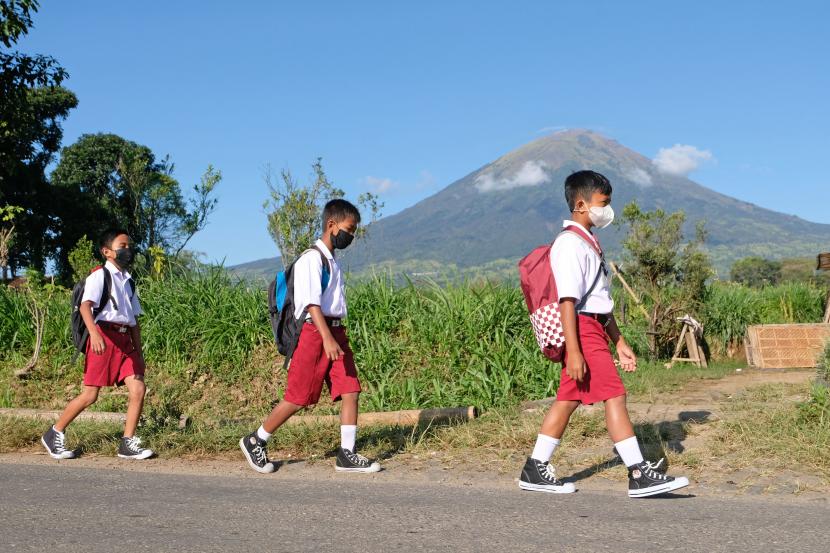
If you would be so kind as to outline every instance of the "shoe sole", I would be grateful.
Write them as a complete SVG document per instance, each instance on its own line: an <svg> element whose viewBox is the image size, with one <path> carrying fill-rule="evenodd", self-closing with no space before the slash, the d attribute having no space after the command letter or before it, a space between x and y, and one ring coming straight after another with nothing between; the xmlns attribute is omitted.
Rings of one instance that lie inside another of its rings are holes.
<svg viewBox="0 0 830 553"><path fill-rule="evenodd" d="M140 454L136 455L131 455L117 454L117 457L124 459L140 460L144 460L150 458L155 454L150 450L146 450Z"/></svg>
<svg viewBox="0 0 830 553"><path fill-rule="evenodd" d="M380 471L381 467L378 465L374 465L367 468L356 468L342 467L336 466L335 469L336 472L352 473L375 473Z"/></svg>
<svg viewBox="0 0 830 553"><path fill-rule="evenodd" d="M48 446L43 438L41 438L41 442L44 447L49 455L54 459L61 460L68 459L72 459L76 456L71 451L69 456L65 456L62 454L56 454L52 453Z"/></svg>
<svg viewBox="0 0 830 553"><path fill-rule="evenodd" d="M567 494L576 492L575 486L566 484L559 486L551 486L528 483L523 481L519 481L519 486L522 490L529 491L542 492L558 494Z"/></svg>
<svg viewBox="0 0 830 553"><path fill-rule="evenodd" d="M255 464L252 459L244 444L245 436L239 440L239 445L248 463L252 469L259 473L266 474L274 472L275 468L272 463L269 463L270 467L270 471L267 467L260 467Z"/></svg>
<svg viewBox="0 0 830 553"><path fill-rule="evenodd" d="M628 495L633 498L639 498L652 496L667 493L688 486L690 481L685 477L679 477L671 482L657 486L653 486L642 490L629 490Z"/></svg>

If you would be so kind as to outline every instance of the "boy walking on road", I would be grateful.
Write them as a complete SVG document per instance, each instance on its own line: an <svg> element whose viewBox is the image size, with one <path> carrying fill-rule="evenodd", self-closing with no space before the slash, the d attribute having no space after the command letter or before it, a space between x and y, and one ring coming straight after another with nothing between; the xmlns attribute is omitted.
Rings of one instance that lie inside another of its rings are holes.
<svg viewBox="0 0 830 553"><path fill-rule="evenodd" d="M564 359L561 380L555 401L544 419L531 456L527 458L520 477L519 486L525 490L559 493L575 492L575 485L558 480L549 461L563 435L571 416L580 404L604 402L607 428L617 452L628 469L630 497L645 497L671 491L689 485L685 477L670 477L656 470L661 463L650 463L644 460L626 408L626 392L609 348L609 339L614 343L621 368L628 373L636 370L636 356L620 332L612 312L614 304L610 292L602 250L591 229L607 227L612 221L614 214L610 205L612 188L607 178L597 172L585 170L570 175L565 181L565 195L572 217L563 223L564 231L559 234L550 249L550 263L557 292L564 342Z"/></svg>
<svg viewBox="0 0 830 553"><path fill-rule="evenodd" d="M358 412L358 398L361 388L343 320L347 314L344 280L340 267L334 255L334 250L347 248L352 241L360 220L359 210L347 200L336 199L328 202L323 211L323 234L313 247L302 254L293 265L293 303L295 320L302 321L299 341L290 359L285 396L258 429L240 440L240 447L250 466L258 472L269 473L276 470L276 465L267 459L266 442L275 431L300 409L317 403L325 381L334 401L341 401L341 443L337 453L335 469L340 472L378 472L380 465L357 453L355 449Z"/></svg>

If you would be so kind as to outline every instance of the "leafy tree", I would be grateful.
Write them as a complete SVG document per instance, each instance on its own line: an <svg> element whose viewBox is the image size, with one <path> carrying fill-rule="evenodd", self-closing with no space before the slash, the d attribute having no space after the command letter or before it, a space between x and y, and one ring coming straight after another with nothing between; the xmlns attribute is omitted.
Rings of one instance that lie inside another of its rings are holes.
<svg viewBox="0 0 830 553"><path fill-rule="evenodd" d="M50 177L57 195L63 198L56 249L58 266L65 276L69 270L68 252L81 236L87 233L97 234L108 226L121 225L126 227L138 248L148 254L144 259L151 265L153 252L163 252L166 256L178 256L193 236L207 225L209 216L216 208L215 188L222 179L221 172L209 165L188 201L183 197L180 184L173 176L174 166L167 157L158 162L149 148L113 134L83 135L76 143L63 149L60 161Z"/></svg>
<svg viewBox="0 0 830 553"><path fill-rule="evenodd" d="M328 179L322 165L322 158L318 158L312 165L313 172L313 181L306 185L298 184L287 169L282 169L278 179L268 167L263 177L270 193L270 197L263 206L266 211L269 232L280 250L283 265L287 267L291 263L306 249L312 245L322 229L322 211L325 203L332 199L341 198L345 195L344 191L334 186ZM370 224L379 217L383 206L376 195L367 192L360 195L357 204L371 213ZM365 237L368 224L360 227L357 237Z"/></svg>
<svg viewBox="0 0 830 553"><path fill-rule="evenodd" d="M738 259L731 267L730 276L733 281L753 287L761 287L765 285L775 285L782 279L782 263L755 256Z"/></svg>
<svg viewBox="0 0 830 553"><path fill-rule="evenodd" d="M8 272L7 271L9 259L9 251L15 237L15 231L14 218L22 211L22 207L6 205L0 208L0 279L7 279Z"/></svg>
<svg viewBox="0 0 830 553"><path fill-rule="evenodd" d="M714 274L709 257L700 249L707 236L702 223L698 225L694 239L685 243L682 231L685 215L681 210L670 214L659 209L652 212L643 212L634 201L625 206L620 223L628 227L628 232L623 242L626 258L624 267L633 280L634 287L642 293L649 307L648 330L650 354L654 357L671 351L672 343L677 336L677 324L675 318L687 314L696 314L702 306L706 296L706 280Z"/></svg>
<svg viewBox="0 0 830 553"><path fill-rule="evenodd" d="M0 202L24 208L18 220L15 245L9 253L8 266L13 274L22 266L43 269L50 252L48 238L53 232L55 198L51 196L44 172L59 147L62 136L61 122L77 104L77 99L73 93L59 86L68 74L52 57L37 55L32 56L17 52L0 51ZM32 27L32 15L38 10L39 2L30 0L0 0L0 41L7 48L13 47Z"/></svg>
<svg viewBox="0 0 830 553"><path fill-rule="evenodd" d="M90 273L92 269L98 265L95 246L92 240L88 239L85 234L77 243L75 247L69 253L68 259L72 269L73 277L73 282L79 282L87 277Z"/></svg>

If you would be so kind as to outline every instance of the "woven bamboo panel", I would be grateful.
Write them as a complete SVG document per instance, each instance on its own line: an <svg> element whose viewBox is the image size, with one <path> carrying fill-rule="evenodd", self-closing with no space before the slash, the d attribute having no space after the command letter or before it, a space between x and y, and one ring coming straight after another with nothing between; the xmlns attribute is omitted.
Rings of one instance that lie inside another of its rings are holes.
<svg viewBox="0 0 830 553"><path fill-rule="evenodd" d="M747 359L750 365L759 368L804 368L815 367L818 356L822 352L826 342L830 339L830 324L775 324L771 325L755 325L747 328L746 347Z"/></svg>

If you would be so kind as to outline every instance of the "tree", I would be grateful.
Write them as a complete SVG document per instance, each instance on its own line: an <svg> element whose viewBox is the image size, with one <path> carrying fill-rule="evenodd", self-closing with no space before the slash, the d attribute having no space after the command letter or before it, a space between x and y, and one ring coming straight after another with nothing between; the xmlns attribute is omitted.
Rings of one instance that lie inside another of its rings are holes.
<svg viewBox="0 0 830 553"><path fill-rule="evenodd" d="M49 255L49 244L46 237L52 234L55 200L49 193L45 170L59 147L62 136L61 122L78 103L75 94L59 86L68 75L52 57L0 51L0 202L23 207L16 225L17 233L14 247L8 253L8 267L14 275L19 267L28 266L43 270ZM0 0L0 42L9 49L32 28L32 15L38 10L39 2L30 0Z"/></svg>
<svg viewBox="0 0 830 553"><path fill-rule="evenodd" d="M14 241L15 235L15 230L14 219L23 209L18 206L13 206L7 205L0 208L0 279L4 280L8 278L8 272L9 254L10 248Z"/></svg>
<svg viewBox="0 0 830 553"><path fill-rule="evenodd" d="M677 331L676 317L697 312L704 302L706 293L706 280L714 274L711 262L701 248L707 237L702 223L698 224L694 239L684 244L682 226L685 221L685 214L681 211L668 214L659 209L652 212L643 212L634 201L625 206L619 223L628 226L628 232L623 242L626 258L624 267L633 280L635 286L643 295L649 307L648 332L650 353L653 357L669 352Z"/></svg>
<svg viewBox="0 0 830 553"><path fill-rule="evenodd" d="M282 169L278 180L268 167L263 177L271 195L263 206L266 211L269 232L280 251L283 265L287 267L305 250L309 248L322 230L322 211L325 203L332 199L341 198L345 195L344 191L334 186L328 179L322 165L322 158L318 158L312 165L314 173L312 182L307 185L299 185L287 169ZM366 192L358 197L358 205L371 212L370 224L379 217L383 205L374 194ZM368 224L359 229L358 237L365 237Z"/></svg>
<svg viewBox="0 0 830 553"><path fill-rule="evenodd" d="M782 263L755 256L751 256L735 261L730 270L730 277L733 281L753 287L761 287L765 285L775 285L782 279Z"/></svg>
<svg viewBox="0 0 830 553"><path fill-rule="evenodd" d="M69 271L68 252L83 234L96 235L109 226L125 226L138 248L146 253L144 257L149 267L154 252L163 252L166 256L178 257L192 237L207 225L209 216L216 208L215 190L222 178L221 172L209 165L187 202L183 196L180 184L173 176L174 166L168 156L158 162L149 148L113 134L96 134L81 136L78 141L62 150L60 162L50 177L56 193L62 199L56 247L56 262L64 277Z"/></svg>

